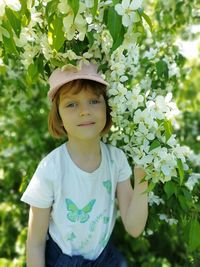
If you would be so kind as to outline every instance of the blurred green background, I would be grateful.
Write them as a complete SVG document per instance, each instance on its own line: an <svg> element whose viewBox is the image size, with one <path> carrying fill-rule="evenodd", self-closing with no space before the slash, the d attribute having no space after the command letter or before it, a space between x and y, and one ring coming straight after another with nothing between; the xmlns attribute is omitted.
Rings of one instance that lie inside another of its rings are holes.
<svg viewBox="0 0 200 267"><path fill-rule="evenodd" d="M23 266L25 262L25 245L28 216L28 206L20 202L20 198L39 161L49 152L65 140L55 140L49 135L47 127L47 117L49 106L46 96L49 87L44 83L40 82L33 83L29 76L21 67L16 58L12 58L8 60L9 64L6 74L0 61L0 200L0 266ZM154 42L164 40L168 47L172 44L177 44L181 52L179 67L182 73L173 89L174 100L177 104L181 112L177 120L178 122L175 132L181 144L190 147L194 154L191 164L194 172L200 173L200 59L199 55L200 41L200 4L196 1L174 1L144 1L146 6L146 12L152 20L154 27L153 36ZM187 223L183 229L176 225L156 222L156 231L150 234L145 233L136 240L127 235L119 218L114 233L114 240L116 245L125 254L131 267L184 267L200 266L200 251L198 245L193 249L187 249ZM198 183L193 190L193 197L199 204L200 187ZM160 208L151 206L149 213L150 218L154 210ZM199 228L190 225L190 230Z"/></svg>

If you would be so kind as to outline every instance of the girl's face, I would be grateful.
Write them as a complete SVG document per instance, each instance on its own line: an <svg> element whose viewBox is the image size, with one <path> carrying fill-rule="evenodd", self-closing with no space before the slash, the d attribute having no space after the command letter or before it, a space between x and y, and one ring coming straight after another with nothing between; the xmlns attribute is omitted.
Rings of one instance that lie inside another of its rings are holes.
<svg viewBox="0 0 200 267"><path fill-rule="evenodd" d="M106 105L103 95L98 96L89 89L85 90L81 90L78 94L73 94L73 90L67 92L63 90L60 94L60 98L59 111L64 127L67 133L69 140L70 138L85 139L93 139L99 137L106 124Z"/></svg>

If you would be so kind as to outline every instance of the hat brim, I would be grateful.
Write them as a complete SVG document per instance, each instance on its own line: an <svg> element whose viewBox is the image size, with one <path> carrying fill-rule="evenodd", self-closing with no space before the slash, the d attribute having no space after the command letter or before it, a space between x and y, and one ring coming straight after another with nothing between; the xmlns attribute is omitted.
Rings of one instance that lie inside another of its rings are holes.
<svg viewBox="0 0 200 267"><path fill-rule="evenodd" d="M48 93L48 96L51 101L53 101L53 100L55 96L55 95L60 88L61 87L65 84L67 84L69 82L80 79L90 80L98 82L104 85L108 86L109 84L98 76L96 77L93 75L82 75L78 74L76 78L76 76L74 73L73 77L61 80L60 82L56 83L56 86L55 87L51 87Z"/></svg>

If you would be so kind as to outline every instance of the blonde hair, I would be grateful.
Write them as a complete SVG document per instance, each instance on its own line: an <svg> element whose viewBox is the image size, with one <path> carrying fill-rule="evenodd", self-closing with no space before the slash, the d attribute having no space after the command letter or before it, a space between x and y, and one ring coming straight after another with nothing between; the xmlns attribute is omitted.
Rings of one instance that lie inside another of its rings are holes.
<svg viewBox="0 0 200 267"><path fill-rule="evenodd" d="M60 97L61 93L65 90L67 92L73 90L73 94L77 94L82 90L90 90L98 96L102 95L103 96L106 103L106 124L104 128L101 133L101 135L108 133L112 124L111 112L111 108L108 104L107 91L106 86L102 84L95 81L83 79L77 79L79 80L74 80L64 85L59 89L54 97L48 117L48 128L51 135L55 138L61 138L68 135L67 134L67 133L63 126L61 117L60 116L59 111Z"/></svg>

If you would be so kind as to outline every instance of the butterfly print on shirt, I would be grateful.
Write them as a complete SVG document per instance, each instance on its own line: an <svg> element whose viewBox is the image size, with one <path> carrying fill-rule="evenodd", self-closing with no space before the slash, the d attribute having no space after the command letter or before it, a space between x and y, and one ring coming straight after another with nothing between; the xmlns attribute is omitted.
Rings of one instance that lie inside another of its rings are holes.
<svg viewBox="0 0 200 267"><path fill-rule="evenodd" d="M71 200L69 199L65 199L67 209L68 213L67 214L67 218L72 222L78 222L83 223L87 222L90 216L89 215L96 201L95 199L92 199L86 206L81 209L79 209L75 203Z"/></svg>

